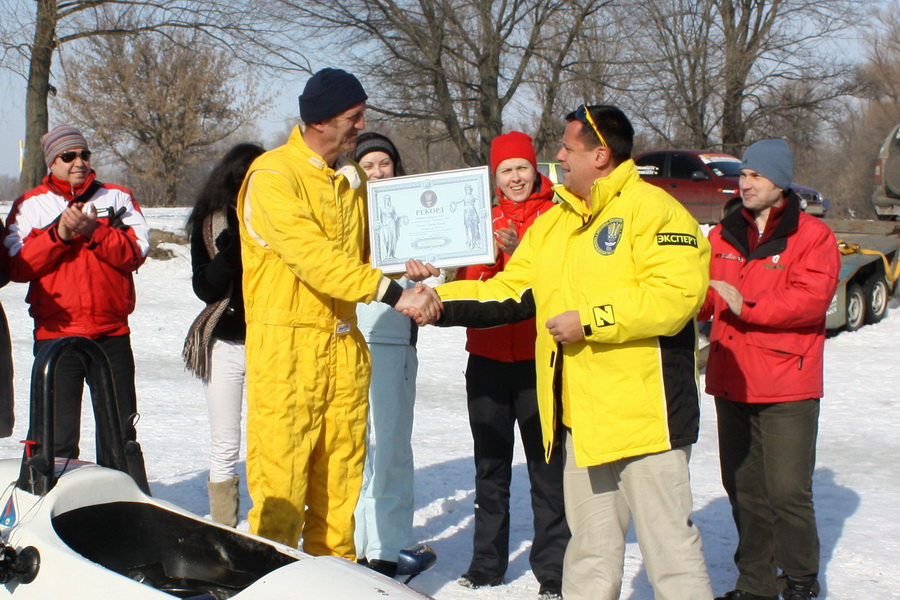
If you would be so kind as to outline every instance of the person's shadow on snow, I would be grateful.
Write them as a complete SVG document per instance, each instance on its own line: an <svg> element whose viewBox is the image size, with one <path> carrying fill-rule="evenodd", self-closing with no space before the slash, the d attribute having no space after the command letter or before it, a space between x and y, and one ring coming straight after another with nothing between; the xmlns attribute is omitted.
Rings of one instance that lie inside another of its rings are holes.
<svg viewBox="0 0 900 600"><path fill-rule="evenodd" d="M210 512L208 494L208 471L204 470L195 473L190 476L173 483L167 484L156 481L150 481L151 494L156 498L170 502L183 509L203 517L208 517ZM247 514L251 506L251 502L246 482L246 466L244 460L237 464L236 469L239 479L240 508L238 520L240 530L243 521L246 529Z"/></svg>
<svg viewBox="0 0 900 600"><path fill-rule="evenodd" d="M474 528L474 483L475 471L472 457L463 457L416 470L415 493L416 519L414 525L412 543L425 542L432 546L438 557L435 567L418 576L411 584L412 588L432 596L449 583L453 582L468 569L472 557ZM510 560L505 577L506 582L515 581L530 572L529 554L533 537L533 526L529 480L525 464L514 464L512 471L512 480L510 492Z"/></svg>
<svg viewBox="0 0 900 600"><path fill-rule="evenodd" d="M723 490L722 495L693 513L693 519L700 529L704 554L714 594L719 595L733 589L738 575L733 559L738 536L732 518L730 504ZM817 523L820 540L820 565L819 580L821 591L818 598L823 600L827 599L827 583L828 567L838 542L841 538L845 522L857 509L860 503L860 496L851 489L836 483L834 471L827 468L816 469L813 478L813 489ZM652 600L654 596L643 564L633 583L633 592L627 600ZM633 528L629 531L628 542L636 542Z"/></svg>

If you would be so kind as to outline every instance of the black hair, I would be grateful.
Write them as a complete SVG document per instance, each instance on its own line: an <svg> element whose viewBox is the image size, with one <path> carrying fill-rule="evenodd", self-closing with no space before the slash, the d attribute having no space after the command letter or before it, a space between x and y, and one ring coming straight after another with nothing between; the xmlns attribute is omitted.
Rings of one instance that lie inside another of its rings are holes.
<svg viewBox="0 0 900 600"><path fill-rule="evenodd" d="M590 116L605 139L615 161L618 165L632 157L634 130L632 125L624 113L617 107L610 105L587 105L586 109L590 111ZM565 116L566 122L578 121L583 125L579 136L586 146L593 148L601 143L586 117L579 118L581 111L577 109Z"/></svg>
<svg viewBox="0 0 900 600"><path fill-rule="evenodd" d="M209 174L200 189L196 197L193 208L186 222L186 228L189 234L195 234L207 216L226 207L234 207L245 176L252 162L265 151L263 147L254 143L242 143L234 146L222 157Z"/></svg>
<svg viewBox="0 0 900 600"><path fill-rule="evenodd" d="M357 138L357 149L354 153L355 160L359 162L365 154L374 151L384 151L386 148L378 146L386 146L393 149L393 152L385 152L390 155L394 164L394 176L402 176L406 174L399 151L396 146L387 136L375 132L367 131L360 134ZM365 142L372 142L371 148L367 148L369 145ZM364 150L366 152L360 155L360 150Z"/></svg>

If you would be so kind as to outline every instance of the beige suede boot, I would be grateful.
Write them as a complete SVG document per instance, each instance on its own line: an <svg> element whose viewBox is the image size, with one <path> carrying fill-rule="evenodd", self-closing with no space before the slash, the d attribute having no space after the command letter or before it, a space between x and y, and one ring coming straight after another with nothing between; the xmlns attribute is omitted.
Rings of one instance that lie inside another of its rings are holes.
<svg viewBox="0 0 900 600"><path fill-rule="evenodd" d="M232 479L222 482L208 482L208 490L210 502L210 508L211 518L216 522L233 527L237 526L239 511L239 478L236 474Z"/></svg>

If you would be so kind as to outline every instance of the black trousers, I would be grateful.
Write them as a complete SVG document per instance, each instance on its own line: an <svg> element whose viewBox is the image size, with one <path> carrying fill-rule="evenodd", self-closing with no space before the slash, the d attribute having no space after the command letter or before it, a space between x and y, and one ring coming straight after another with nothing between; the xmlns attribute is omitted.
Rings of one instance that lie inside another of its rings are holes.
<svg viewBox="0 0 900 600"><path fill-rule="evenodd" d="M474 549L469 571L495 576L504 576L509 562L509 503L516 421L523 443L531 488L531 501L535 534L530 553L530 566L539 583L562 580L563 559L570 535L565 516L563 493L563 455L561 446L555 447L549 464L545 460L535 387L535 361L505 363L470 354L466 374L469 419L474 443L474 458L476 470Z"/></svg>
<svg viewBox="0 0 900 600"><path fill-rule="evenodd" d="M812 479L815 463L819 408L819 399L790 402L747 404L716 398L720 460L723 484L730 500L739 538L735 558L739 573L736 588L762 596L776 596L784 587L779 577L816 578L819 568L819 543L813 502Z"/></svg>
<svg viewBox="0 0 900 600"><path fill-rule="evenodd" d="M57 365L55 394L54 445L54 455L63 458L78 458L80 454L80 437L83 389L86 375L84 366L77 354L69 352L62 357ZM137 412L134 380L135 370L134 360L129 335L101 337L94 339L106 355L110 363L121 425L125 440L136 440L136 431L133 425L133 415ZM33 350L35 357L41 349L52 340L36 340Z"/></svg>

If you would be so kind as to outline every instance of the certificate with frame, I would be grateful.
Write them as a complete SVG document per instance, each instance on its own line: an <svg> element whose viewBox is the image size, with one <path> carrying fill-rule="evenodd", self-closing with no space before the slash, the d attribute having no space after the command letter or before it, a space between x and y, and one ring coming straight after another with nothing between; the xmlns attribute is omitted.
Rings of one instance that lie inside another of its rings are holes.
<svg viewBox="0 0 900 600"><path fill-rule="evenodd" d="M440 268L490 263L495 260L491 212L491 196L489 170L487 166L368 181L368 208L372 265L388 273L405 273L405 262L410 259L418 259Z"/></svg>

